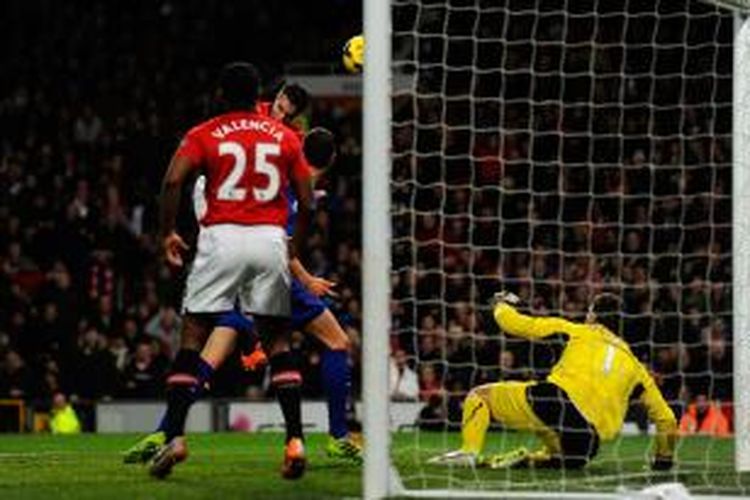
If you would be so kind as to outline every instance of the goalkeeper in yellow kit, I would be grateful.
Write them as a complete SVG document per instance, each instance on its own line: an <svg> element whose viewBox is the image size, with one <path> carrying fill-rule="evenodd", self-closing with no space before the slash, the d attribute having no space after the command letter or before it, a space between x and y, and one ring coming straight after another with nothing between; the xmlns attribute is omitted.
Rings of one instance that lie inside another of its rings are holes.
<svg viewBox="0 0 750 500"><path fill-rule="evenodd" d="M620 304L616 296L609 294L600 295L591 305L585 323L577 323L554 317L533 317L519 313L514 306L520 301L513 293L502 292L495 295L494 318L504 332L531 340L543 339L554 334L564 334L567 338L566 348L545 381L506 381L482 385L472 390L464 401L462 423L462 444L461 449L432 458L430 463L498 468L518 466L577 469L585 466L597 453L600 442L614 439L620 431L630 401L638 400L646 407L650 420L655 423L657 432L652 468L664 471L672 467L677 434L677 422L647 369L634 356L626 342L611 332L619 330ZM533 453L523 448L508 453L486 457L481 455L487 430L492 419L506 428L534 432L542 442L542 448Z"/></svg>

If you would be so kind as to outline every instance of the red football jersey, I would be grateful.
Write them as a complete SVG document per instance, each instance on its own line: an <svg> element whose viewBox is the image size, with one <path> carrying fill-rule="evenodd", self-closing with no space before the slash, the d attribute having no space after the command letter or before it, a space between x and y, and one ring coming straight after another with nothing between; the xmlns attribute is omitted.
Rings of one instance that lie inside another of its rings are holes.
<svg viewBox="0 0 750 500"><path fill-rule="evenodd" d="M256 106L256 110L259 114L270 117L271 115L273 103L272 101L261 101ZM305 133L303 129L294 123L289 123L285 122L284 124L292 130L297 136L301 141L304 140Z"/></svg>
<svg viewBox="0 0 750 500"><path fill-rule="evenodd" d="M257 113L267 116L271 116L271 112L273 103L272 101L259 101L256 105L256 109Z"/></svg>
<svg viewBox="0 0 750 500"><path fill-rule="evenodd" d="M300 141L294 132L279 121L256 113L239 111L227 113L208 120L196 126L187 133L176 151L175 156L185 156L204 171L206 178L206 213L201 222L205 225L228 223L247 225L271 224L286 227L289 208L288 197L290 179L295 178L303 179L309 177L310 171L304 159Z"/></svg>

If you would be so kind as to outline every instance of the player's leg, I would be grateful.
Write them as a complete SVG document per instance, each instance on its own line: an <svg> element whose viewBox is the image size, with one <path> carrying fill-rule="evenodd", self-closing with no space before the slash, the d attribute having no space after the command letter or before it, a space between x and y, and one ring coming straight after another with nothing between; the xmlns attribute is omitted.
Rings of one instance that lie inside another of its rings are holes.
<svg viewBox="0 0 750 500"><path fill-rule="evenodd" d="M238 334L245 332L247 321L242 314L237 311L220 314L214 324L213 329L199 356L214 369L218 368L232 353ZM154 432L142 438L124 453L123 459L124 463L145 463L154 457L161 447L165 444L167 439L165 431L167 426L166 412L161 419L160 424ZM210 376L204 380L206 384L210 382ZM193 347L195 342L189 341Z"/></svg>
<svg viewBox="0 0 750 500"><path fill-rule="evenodd" d="M551 468L553 464L558 463L558 458L561 454L561 440L559 435L550 429L546 428L535 432L536 436L542 441L542 446L534 451L531 451L524 447L520 447L509 452L494 454L483 457L482 464L487 467L495 469L508 468L524 468L528 467L541 468Z"/></svg>
<svg viewBox="0 0 750 500"><path fill-rule="evenodd" d="M475 466L484 446L486 434L491 421L490 406L490 391L491 385L484 385L471 390L463 402L463 407L461 431L462 443L461 447L457 450L433 457L427 462L435 464L463 466Z"/></svg>
<svg viewBox="0 0 750 500"><path fill-rule="evenodd" d="M301 416L301 392L302 378L299 359L289 349L291 301L290 297L291 279L289 268L287 240L283 229L260 226L250 229L252 240L248 242L249 259L253 264L243 285L239 298L243 312L252 314L255 319L264 348L268 355L271 373L271 380L284 416L286 429L285 454L282 469L282 477L295 480L303 475L306 463L304 451Z"/></svg>
<svg viewBox="0 0 750 500"><path fill-rule="evenodd" d="M160 448L153 458L150 471L153 476L162 478L171 472L172 467L187 458L187 447L185 439L185 424L190 407L199 398L214 372L214 368L209 362L202 358L199 350L210 331L211 319L205 316L190 314L183 317L182 338L182 345L176 356L167 379L167 388L166 393L167 409L157 431L164 434L165 445Z"/></svg>
<svg viewBox="0 0 750 500"><path fill-rule="evenodd" d="M536 431L544 426L531 410L526 398L526 390L533 382L509 381L483 385L472 390L464 401L462 421L462 444L460 449L432 458L430 463L471 466L483 461L481 454L484 447L486 434L492 420L499 422L507 429ZM515 462L525 459L529 451L523 448L506 455L503 460L507 463L510 459Z"/></svg>
<svg viewBox="0 0 750 500"><path fill-rule="evenodd" d="M534 451L530 451L525 448L519 448L509 452L492 455L484 458L484 465L493 468L524 467L539 467L543 468L558 467L561 462L563 444L559 426L552 425L553 419L555 422L563 408L555 406L557 399L546 394L546 382L527 384L522 392L518 387L507 387L512 393L511 398L503 399L504 395L503 386L496 386L493 392L493 408L497 409L500 419L507 428L532 431L542 441L542 446ZM502 408L504 401L513 403Z"/></svg>
<svg viewBox="0 0 750 500"><path fill-rule="evenodd" d="M486 433L491 421L490 408L490 386L480 386L470 392L464 401L461 426L462 442L461 451L475 455L479 455L483 450L485 441Z"/></svg>
<svg viewBox="0 0 750 500"><path fill-rule="evenodd" d="M184 428L188 410L202 392L205 386L210 380L214 371L214 366L201 356L200 352L211 328L211 321L209 317L189 314L184 317L183 322L181 348L177 353L167 379L167 410L158 429L164 433L168 442L175 437L184 435Z"/></svg>
<svg viewBox="0 0 750 500"><path fill-rule="evenodd" d="M528 400L534 412L556 438L556 446L549 447L549 456L540 455L531 459L528 465L539 468L561 468L576 469L584 467L598 452L599 444L598 435L593 427L578 410L563 390L550 382L544 382L528 389Z"/></svg>
<svg viewBox="0 0 750 500"><path fill-rule="evenodd" d="M349 436L349 427L348 423L349 409L354 407L351 401L351 377L349 361L350 340L334 316L321 299L308 292L298 281L294 279L291 290L292 318L293 329L301 329L305 332L318 338L325 347L321 357L321 368L323 383L327 398L329 423L329 441L327 445L328 456L348 460L358 464L362 462L362 447Z"/></svg>
<svg viewBox="0 0 750 500"><path fill-rule="evenodd" d="M301 388L302 384L301 363L298 355L289 349L289 321L285 318L266 316L255 314L256 320L262 339L264 349L268 355L271 374L271 382L284 417L286 434L285 443L285 456L282 474L285 478L293 479L301 476L304 472L305 462L301 414Z"/></svg>
<svg viewBox="0 0 750 500"><path fill-rule="evenodd" d="M233 310L232 312L221 315L216 325L233 329L235 333L236 344L239 348L241 355L241 363L244 368L251 371L256 370L266 365L268 361L267 357L261 346L259 338L256 332L255 322L251 316L243 314L240 310Z"/></svg>
<svg viewBox="0 0 750 500"><path fill-rule="evenodd" d="M149 471L153 476L161 478L169 474L174 465L185 458L187 452L184 434L185 423L189 409L201 394L213 375L215 366L202 357L200 353L214 325L217 313L232 311L248 265L246 258L246 241L237 241L237 230L232 226L217 225L201 229L197 245L197 252L187 279L183 301L184 316L181 343L181 347L176 356L167 380L167 410L158 429L165 434L166 443L153 458Z"/></svg>
<svg viewBox="0 0 750 500"><path fill-rule="evenodd" d="M321 367L323 382L327 397L329 424L329 441L327 445L327 452L329 456L348 460L360 465L363 460L362 448L355 440L350 438L349 419L349 407L354 407L351 398L351 370L349 362L350 343L349 339L330 310L326 310L306 326L306 331L320 339L326 347L322 354Z"/></svg>

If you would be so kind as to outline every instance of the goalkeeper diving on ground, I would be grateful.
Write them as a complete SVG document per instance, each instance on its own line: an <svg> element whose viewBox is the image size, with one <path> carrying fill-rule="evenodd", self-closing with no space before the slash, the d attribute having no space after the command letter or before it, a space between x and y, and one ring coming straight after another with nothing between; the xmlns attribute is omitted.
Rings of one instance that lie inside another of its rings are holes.
<svg viewBox="0 0 750 500"><path fill-rule="evenodd" d="M544 381L503 381L475 387L464 400L462 419L462 445L460 449L431 458L428 463L459 466L499 468L518 467L581 469L597 455L600 442L614 439L620 432L629 404L637 400L644 405L650 420L657 426L651 467L655 470L667 470L672 467L677 435L676 419L646 367L636 358L625 341L613 333L621 330L622 315L620 299L612 294L603 294L596 297L590 306L584 323L577 323L555 317L534 317L522 314L516 308L520 299L510 292L500 292L493 297L494 318L502 330L508 334L535 341L557 334L566 336L567 342L559 360ZM535 451L522 448L496 455L482 455L486 434L491 421L499 422L505 429L533 432L543 445Z"/></svg>

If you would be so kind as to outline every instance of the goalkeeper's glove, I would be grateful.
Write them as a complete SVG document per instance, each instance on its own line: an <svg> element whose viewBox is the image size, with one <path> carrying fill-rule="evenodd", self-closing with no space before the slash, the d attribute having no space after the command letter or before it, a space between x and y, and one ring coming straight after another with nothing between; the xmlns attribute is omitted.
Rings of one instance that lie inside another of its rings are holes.
<svg viewBox="0 0 750 500"><path fill-rule="evenodd" d="M515 294L511 292L507 291L502 291L494 294L492 299L491 304L493 308L502 303L506 303L514 306L520 304L520 298Z"/></svg>
<svg viewBox="0 0 750 500"><path fill-rule="evenodd" d="M651 465L652 470L657 471L667 471L671 469L674 464L673 457L669 456L655 456Z"/></svg>

